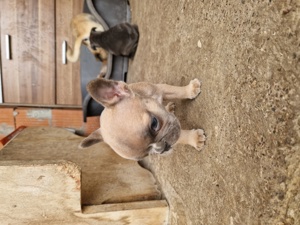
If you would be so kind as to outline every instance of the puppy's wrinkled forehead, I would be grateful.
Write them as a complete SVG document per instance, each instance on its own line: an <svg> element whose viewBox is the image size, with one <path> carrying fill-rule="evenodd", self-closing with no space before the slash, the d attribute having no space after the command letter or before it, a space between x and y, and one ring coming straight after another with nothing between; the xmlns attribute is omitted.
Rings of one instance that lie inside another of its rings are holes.
<svg viewBox="0 0 300 225"><path fill-rule="evenodd" d="M135 141L139 138L144 139L149 139L151 121L153 117L157 117L159 119L163 118L166 112L163 106L153 99L144 99L137 97L124 99L123 101L113 107L114 108L107 109L107 111L110 115L108 118L110 126L114 126L123 133L126 134L134 135Z"/></svg>
<svg viewBox="0 0 300 225"><path fill-rule="evenodd" d="M156 108L159 108L159 104L152 103L151 107L148 103L150 101L146 100L143 100L138 97L133 97L135 98L129 98L125 99L110 110L110 112L112 115L114 119L118 119L118 122L120 122L120 124L125 124L130 125L130 127L136 126L139 127L141 123L146 124L148 123L151 116L156 110L157 112Z"/></svg>

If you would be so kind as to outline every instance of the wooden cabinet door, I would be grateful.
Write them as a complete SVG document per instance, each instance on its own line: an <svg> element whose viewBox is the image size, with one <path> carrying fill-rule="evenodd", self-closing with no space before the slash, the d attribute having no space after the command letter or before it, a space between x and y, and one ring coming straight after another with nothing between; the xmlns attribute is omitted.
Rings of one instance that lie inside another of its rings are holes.
<svg viewBox="0 0 300 225"><path fill-rule="evenodd" d="M55 0L0 0L1 12L1 52L2 68L3 90L4 103L35 104L41 104L48 105L55 104L55 13ZM11 59L6 59L5 35L10 35L10 43Z"/></svg>
<svg viewBox="0 0 300 225"><path fill-rule="evenodd" d="M70 28L70 23L73 17L78 14L83 12L83 0L56 0L56 38L57 42L56 61L57 68L56 81L56 88L57 104L62 105L81 105L82 103L81 97L80 76L80 64L79 60L75 63L67 62L63 65L62 58L62 44L65 40L72 48L75 40L73 36L72 32Z"/></svg>

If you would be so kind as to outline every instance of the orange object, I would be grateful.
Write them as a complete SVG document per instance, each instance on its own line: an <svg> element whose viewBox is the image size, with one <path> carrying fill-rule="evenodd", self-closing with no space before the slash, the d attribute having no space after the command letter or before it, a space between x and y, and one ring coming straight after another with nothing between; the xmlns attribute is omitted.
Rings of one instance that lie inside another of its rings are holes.
<svg viewBox="0 0 300 225"><path fill-rule="evenodd" d="M0 142L3 146L7 143L12 139L23 130L27 127L25 126L21 126L19 127L11 133L2 139L1 138Z"/></svg>

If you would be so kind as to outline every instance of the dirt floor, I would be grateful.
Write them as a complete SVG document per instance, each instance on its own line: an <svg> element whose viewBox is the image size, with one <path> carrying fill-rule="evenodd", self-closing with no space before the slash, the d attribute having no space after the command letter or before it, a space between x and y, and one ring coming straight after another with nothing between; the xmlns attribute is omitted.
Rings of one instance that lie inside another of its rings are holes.
<svg viewBox="0 0 300 225"><path fill-rule="evenodd" d="M300 90L300 0L271 0L257 1L235 0L210 1L206 0L130 0L132 11L132 22L138 24L140 32L140 41L135 58L130 64L128 82L146 81L176 85L184 85L194 78L199 78L202 82L202 93L196 100L176 101L176 114L180 120L183 128L203 128L207 135L206 147L200 152L188 146L177 146L172 154L165 156L152 155L141 163L153 171L170 206L169 224L174 225L223 225L268 224L275 225L300 224Z"/></svg>

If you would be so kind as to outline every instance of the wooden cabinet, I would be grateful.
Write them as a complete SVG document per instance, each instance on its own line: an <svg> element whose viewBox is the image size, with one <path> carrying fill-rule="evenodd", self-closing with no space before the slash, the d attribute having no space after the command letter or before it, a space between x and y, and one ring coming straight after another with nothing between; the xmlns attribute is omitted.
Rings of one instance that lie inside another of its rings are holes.
<svg viewBox="0 0 300 225"><path fill-rule="evenodd" d="M55 104L55 24L54 13L55 1L21 0L1 0L1 47L2 69L3 91L4 101L8 103L22 103ZM6 35L9 35L9 42Z"/></svg>
<svg viewBox="0 0 300 225"><path fill-rule="evenodd" d="M80 74L80 67L79 62L73 63L67 62L67 64L62 64L62 45L63 41L67 41L72 47L75 40L71 31L70 26L70 22L73 16L83 11L83 0L56 0L56 39L57 43L56 50L56 66L57 64L56 73L56 104L63 105L69 104L74 105L81 105L82 100L81 99Z"/></svg>
<svg viewBox="0 0 300 225"><path fill-rule="evenodd" d="M17 105L27 104L50 105L81 105L79 63L71 64L72 63L62 64L62 41L68 41L72 46L72 35L70 29L70 21L73 15L82 12L83 0L0 0L1 12L1 54L2 86L4 103L13 103Z"/></svg>

